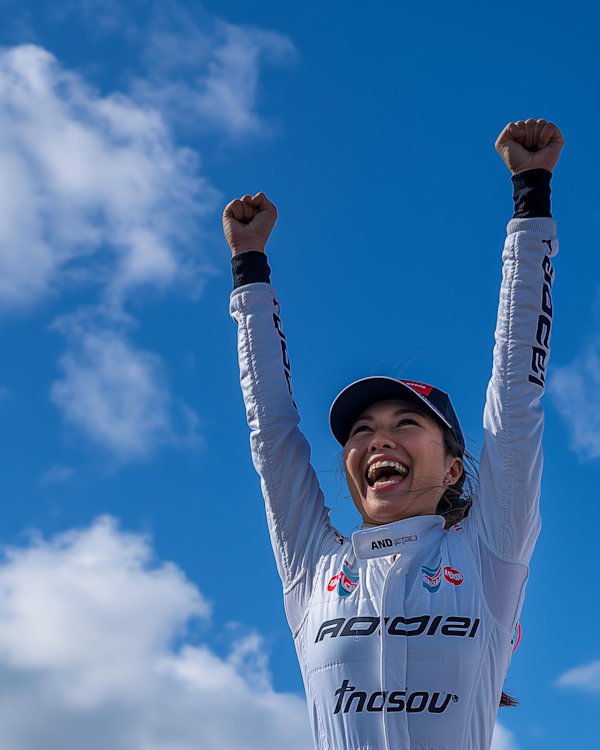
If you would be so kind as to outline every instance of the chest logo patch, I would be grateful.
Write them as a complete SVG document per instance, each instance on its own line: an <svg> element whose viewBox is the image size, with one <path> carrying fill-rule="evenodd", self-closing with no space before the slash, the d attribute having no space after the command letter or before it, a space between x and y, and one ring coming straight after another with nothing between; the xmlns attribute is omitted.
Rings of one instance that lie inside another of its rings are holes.
<svg viewBox="0 0 600 750"><path fill-rule="evenodd" d="M437 568L429 568L424 566L422 567L423 583L423 587L427 589L431 592L435 592L439 589L441 581L441 561Z"/></svg>
<svg viewBox="0 0 600 750"><path fill-rule="evenodd" d="M341 571L330 579L327 587L329 592L337 591L337 594L341 596L349 596L355 589L358 586L359 578L358 574L351 573L348 567L347 561L343 565Z"/></svg>
<svg viewBox="0 0 600 750"><path fill-rule="evenodd" d="M445 580L456 586L458 586L462 584L464 580L464 575L459 571L455 570L448 566L446 566L443 571Z"/></svg>

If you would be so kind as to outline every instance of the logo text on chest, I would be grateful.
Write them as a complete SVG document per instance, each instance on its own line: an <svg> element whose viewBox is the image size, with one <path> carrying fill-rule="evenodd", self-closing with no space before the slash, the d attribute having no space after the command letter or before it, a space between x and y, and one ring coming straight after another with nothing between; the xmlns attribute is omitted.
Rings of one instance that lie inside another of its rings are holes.
<svg viewBox="0 0 600 750"><path fill-rule="evenodd" d="M337 700L333 714L339 714L346 698L343 713L356 712L362 712L365 708L369 712L383 712L396 712L419 713L426 710L434 715L444 713L450 704L459 702L459 697L453 694L438 692L431 694L426 691L413 692L407 695L408 690L382 691L376 691L369 696L366 691L356 690L356 686L350 685L350 680L344 679L341 686L334 694Z"/></svg>
<svg viewBox="0 0 600 750"><path fill-rule="evenodd" d="M432 636L439 632L442 636L475 638L481 619L458 616L439 616L423 615L418 617L406 618L400 616L392 617L384 617L384 627L389 635L407 637L424 635ZM318 631L315 643L322 641L327 635L331 638L349 636L370 636L376 633L381 634L381 618L374 616L358 616L347 619L342 617L323 622Z"/></svg>

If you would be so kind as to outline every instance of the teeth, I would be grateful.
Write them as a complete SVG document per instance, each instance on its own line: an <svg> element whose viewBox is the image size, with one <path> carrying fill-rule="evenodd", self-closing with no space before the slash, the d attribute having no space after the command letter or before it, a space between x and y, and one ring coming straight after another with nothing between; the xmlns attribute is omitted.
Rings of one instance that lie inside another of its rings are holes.
<svg viewBox="0 0 600 750"><path fill-rule="evenodd" d="M398 479L385 480L381 480L374 483L372 487L382 487L398 483L400 482L400 481L399 477Z"/></svg>
<svg viewBox="0 0 600 750"><path fill-rule="evenodd" d="M375 473L375 470L381 467L394 467L399 474L406 477L408 473L408 468L397 461L384 460L382 461L375 462L369 466L367 477L369 481L373 482ZM381 486L381 481L376 484ZM396 482L392 482L388 481L388 483L398 483Z"/></svg>

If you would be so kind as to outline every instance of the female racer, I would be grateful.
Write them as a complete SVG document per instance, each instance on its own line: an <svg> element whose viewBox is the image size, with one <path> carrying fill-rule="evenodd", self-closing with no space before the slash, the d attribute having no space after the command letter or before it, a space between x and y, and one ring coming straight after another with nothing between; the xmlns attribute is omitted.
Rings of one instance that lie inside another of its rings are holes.
<svg viewBox="0 0 600 750"><path fill-rule="evenodd" d="M538 508L542 462L543 413L541 405L549 354L554 272L550 258L558 251L555 223L550 214L550 178L564 141L555 124L532 120L507 124L495 145L513 174L515 214L508 226L492 371L484 414L484 442L477 489L471 506L462 498L464 438L448 395L430 385L384 377L370 377L353 383L336 397L329 418L334 437L343 445L347 484L365 525L348 540L332 528L292 396L289 360L276 292L271 285L264 247L276 220L276 210L262 193L231 202L224 211L224 230L233 253L234 290L230 310L237 323L241 382L251 433L252 459L260 476L272 542L284 590L285 605L303 675L315 745L322 750L489 749L528 575L528 565L541 524ZM452 527L443 516L447 514L463 519Z"/></svg>

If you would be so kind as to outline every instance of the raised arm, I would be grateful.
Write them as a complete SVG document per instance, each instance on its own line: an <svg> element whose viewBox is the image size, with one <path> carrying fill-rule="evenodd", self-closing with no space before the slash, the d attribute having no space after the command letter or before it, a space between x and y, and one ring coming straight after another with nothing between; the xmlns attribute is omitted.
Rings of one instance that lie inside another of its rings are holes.
<svg viewBox="0 0 600 750"><path fill-rule="evenodd" d="M253 197L246 196L229 204L223 214L224 231L231 248L234 283L230 311L238 326L238 349L241 384L251 436L252 455L255 468L260 476L273 548L286 595L286 607L292 631L299 624L321 551L328 545L335 545L336 535L329 522L329 514L315 473L310 463L310 448L299 428L299 416L292 394L290 363L286 339L282 329L279 304L275 290L270 284L270 272L264 249L277 217L276 209L262 192Z"/></svg>
<svg viewBox="0 0 600 750"><path fill-rule="evenodd" d="M492 375L488 388L484 417L484 447L481 458L478 492L469 519L487 548L500 561L527 566L540 529L539 500L543 458L541 445L544 417L540 399L544 392L548 365L553 314L552 291L554 272L551 259L558 251L555 223L550 214L550 178L564 142L557 126L544 120L508 123L495 145L513 175L515 216L508 226L503 256L503 274L495 338Z"/></svg>

